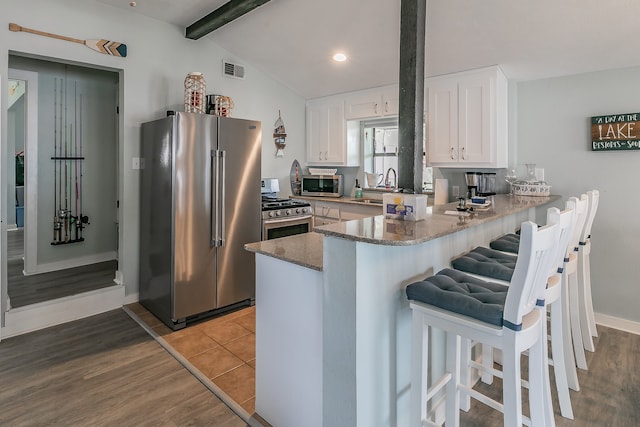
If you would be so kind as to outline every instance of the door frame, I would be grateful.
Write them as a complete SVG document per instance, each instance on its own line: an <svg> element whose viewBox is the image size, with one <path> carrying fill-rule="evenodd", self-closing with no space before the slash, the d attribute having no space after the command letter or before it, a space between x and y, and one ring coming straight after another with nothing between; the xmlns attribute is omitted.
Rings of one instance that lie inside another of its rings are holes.
<svg viewBox="0 0 640 427"><path fill-rule="evenodd" d="M38 203L38 170L37 166L38 158L38 72L8 68L8 79L21 80L26 82L25 104L26 108L25 133L24 202L25 206L24 213L24 274L34 274L37 269Z"/></svg>

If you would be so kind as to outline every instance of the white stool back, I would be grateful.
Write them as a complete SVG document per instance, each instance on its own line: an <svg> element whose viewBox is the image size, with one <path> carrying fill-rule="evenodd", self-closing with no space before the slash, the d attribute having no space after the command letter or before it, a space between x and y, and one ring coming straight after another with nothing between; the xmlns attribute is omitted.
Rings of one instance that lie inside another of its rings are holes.
<svg viewBox="0 0 640 427"><path fill-rule="evenodd" d="M580 249L578 255L578 270L581 311L581 328L583 339L583 344L588 351L595 351L595 348L592 337L597 337L597 331L593 307L590 274L590 265L591 231L597 209L599 202L599 190L587 191L588 203L588 210L587 217L580 240Z"/></svg>

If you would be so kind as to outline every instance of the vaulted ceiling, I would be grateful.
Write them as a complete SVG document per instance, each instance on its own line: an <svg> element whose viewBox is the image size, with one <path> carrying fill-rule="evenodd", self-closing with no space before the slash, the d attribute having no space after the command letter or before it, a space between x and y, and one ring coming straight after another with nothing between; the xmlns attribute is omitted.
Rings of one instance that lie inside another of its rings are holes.
<svg viewBox="0 0 640 427"><path fill-rule="evenodd" d="M527 80L599 70L640 65L636 44L640 3L636 0L538 0L534 1L502 0L427 0L426 72L428 76L499 64L510 79ZM398 82L400 10L400 0L272 0L266 4L205 36L249 64L258 68L306 98L311 98ZM135 8L131 7L128 0L96 0L103 3L122 8L185 28L222 5L227 0L138 0ZM348 53L349 61L338 64L331 61L331 56L338 50Z"/></svg>

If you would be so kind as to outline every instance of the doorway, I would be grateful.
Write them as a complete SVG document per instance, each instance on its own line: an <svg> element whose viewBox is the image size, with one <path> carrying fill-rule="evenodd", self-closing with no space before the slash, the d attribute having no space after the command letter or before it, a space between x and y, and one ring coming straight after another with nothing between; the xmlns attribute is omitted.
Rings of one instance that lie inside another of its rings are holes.
<svg viewBox="0 0 640 427"><path fill-rule="evenodd" d="M13 55L9 56L9 79L15 90L9 90L9 96L22 93L17 100L8 102L7 159L15 158L6 174L8 219L8 254L7 261L9 308L21 307L74 295L113 285L117 269L117 148L118 144L117 109L119 90L119 76L117 72ZM21 171L24 177L24 190L19 188Z"/></svg>

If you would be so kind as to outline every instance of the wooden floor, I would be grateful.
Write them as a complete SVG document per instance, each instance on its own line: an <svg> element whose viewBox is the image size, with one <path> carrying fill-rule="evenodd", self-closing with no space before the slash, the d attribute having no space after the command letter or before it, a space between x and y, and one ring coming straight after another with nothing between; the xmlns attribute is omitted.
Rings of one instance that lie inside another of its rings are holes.
<svg viewBox="0 0 640 427"><path fill-rule="evenodd" d="M109 261L73 268L35 275L23 276L24 267L23 260L23 229L7 232L8 250L7 272L8 276L8 292L10 299L11 307L16 308L86 292L114 285L115 273L117 269L117 261Z"/></svg>
<svg viewBox="0 0 640 427"><path fill-rule="evenodd" d="M160 337L176 352L206 379L211 382L213 393L220 389L231 401L246 411L249 417L256 417L255 410L255 306L242 308L190 325L178 331L172 331L150 312L137 302L126 306L142 322ZM267 425L262 420L260 424Z"/></svg>
<svg viewBox="0 0 640 427"><path fill-rule="evenodd" d="M0 425L7 426L206 426L235 427L247 425L173 358L121 309L99 315L5 340L0 345Z"/></svg>
<svg viewBox="0 0 640 427"><path fill-rule="evenodd" d="M554 401L556 427L640 427L640 364L637 359L640 352L640 336L601 326L598 326L599 337L595 341L597 350L593 353L587 352L588 371L577 370L581 392L570 391L574 415L574 421L561 417L554 391ZM492 427L502 425L502 414L472 399L472 407L468 413L461 412L461 426L476 427ZM501 400L501 381L497 378L492 386L478 385L476 389L494 398ZM556 389L552 374L552 390ZM525 389L523 399L528 399Z"/></svg>

